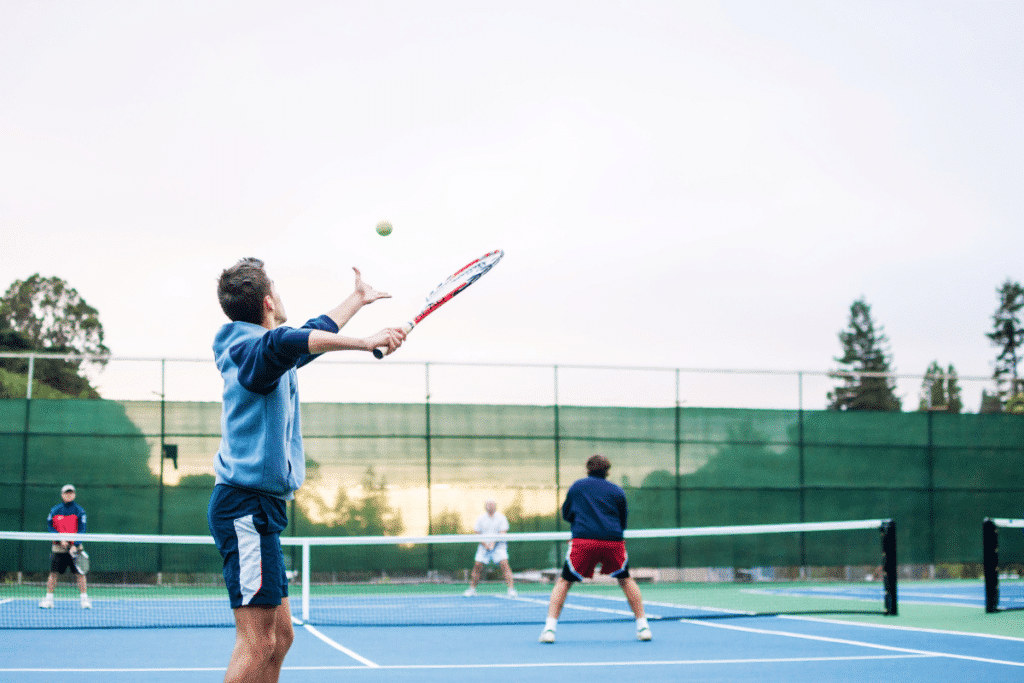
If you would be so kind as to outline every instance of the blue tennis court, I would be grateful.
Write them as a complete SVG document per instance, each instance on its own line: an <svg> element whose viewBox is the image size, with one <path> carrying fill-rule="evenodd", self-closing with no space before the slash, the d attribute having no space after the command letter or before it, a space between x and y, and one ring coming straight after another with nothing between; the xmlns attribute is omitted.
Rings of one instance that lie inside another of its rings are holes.
<svg viewBox="0 0 1024 683"><path fill-rule="evenodd" d="M899 591L899 601L901 605L914 605L956 606L985 609L985 587L982 579L958 581L920 581L905 584ZM746 592L754 594L818 598L829 597L840 600L873 602L877 600L877 588L865 585L836 583L831 585L795 588L764 588L750 589ZM1000 584L1002 593L1000 601L1001 609L1024 609L1024 595L1019 580L1004 580Z"/></svg>
<svg viewBox="0 0 1024 683"><path fill-rule="evenodd" d="M332 680L383 681L477 681L561 681L583 670L586 676L610 676L621 681L765 681L875 681L886 677L902 681L968 680L1019 681L1024 677L1024 637L947 631L906 626L903 617L877 617L877 623L792 615L713 619L666 617L651 623L655 637L651 643L636 642L630 621L560 623L557 644L538 644L539 624L439 626L312 626L297 624L295 641L280 680L298 682ZM95 629L78 630L22 629L5 631L0 648L0 680L33 683L53 680L55 675L73 675L77 680L116 683L132 681L221 681L234 637L232 628ZM599 601L614 610L626 606L606 597ZM651 604L652 614L669 606ZM1007 614L991 617L1018 619L1017 615Z"/></svg>

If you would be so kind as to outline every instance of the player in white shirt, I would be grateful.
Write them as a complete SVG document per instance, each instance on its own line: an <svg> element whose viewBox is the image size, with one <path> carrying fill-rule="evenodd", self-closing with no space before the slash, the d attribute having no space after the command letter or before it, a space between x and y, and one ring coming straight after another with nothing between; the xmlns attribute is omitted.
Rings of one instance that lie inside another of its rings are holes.
<svg viewBox="0 0 1024 683"><path fill-rule="evenodd" d="M476 594L476 587L480 579L484 565L494 563L500 566L506 583L509 597L516 597L517 593L514 587L512 574L508 560L507 541L485 541L478 545L471 577L471 584L464 594L467 598ZM509 529L508 519L501 513L496 511L496 503L492 499L485 502L485 513L481 514L476 521L474 527L475 532L479 534L492 535L507 533Z"/></svg>

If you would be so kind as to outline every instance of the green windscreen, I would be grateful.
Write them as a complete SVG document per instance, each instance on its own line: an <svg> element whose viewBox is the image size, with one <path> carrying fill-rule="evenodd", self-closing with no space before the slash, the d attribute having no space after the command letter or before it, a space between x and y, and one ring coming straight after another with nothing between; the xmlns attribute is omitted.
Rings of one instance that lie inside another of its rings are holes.
<svg viewBox="0 0 1024 683"><path fill-rule="evenodd" d="M515 532L566 531L558 510L569 486L585 474L584 461L598 452L612 461L611 480L625 488L629 503L629 527L636 529L891 518L898 521L900 556L904 563L981 563L977 526L984 517L1018 517L1024 493L1024 418L1006 414L886 413L742 409L392 403L304 403L302 413L308 479L290 506L288 536L420 535L469 533L486 500L493 498ZM200 402L0 399L0 530L45 532L47 512L58 502L60 485L74 483L92 533L206 534L206 505L214 482L212 464L220 439L220 403ZM655 541L636 558L649 566L681 566L692 552L683 541ZM20 553L0 558L0 571L41 571L37 561ZM441 550L422 550L427 564L446 562ZM733 563L727 552L706 548L713 562ZM176 446L177 462L159 457L165 445Z"/></svg>

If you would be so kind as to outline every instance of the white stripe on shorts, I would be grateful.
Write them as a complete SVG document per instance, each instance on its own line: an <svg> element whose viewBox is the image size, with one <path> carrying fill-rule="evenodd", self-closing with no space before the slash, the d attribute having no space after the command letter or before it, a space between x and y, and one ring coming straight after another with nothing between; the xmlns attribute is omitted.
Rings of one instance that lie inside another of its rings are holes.
<svg viewBox="0 0 1024 683"><path fill-rule="evenodd" d="M255 530L252 514L234 520L234 527L238 543L239 565L239 579L242 596L242 605L248 605L262 586L262 573L261 540L260 534Z"/></svg>

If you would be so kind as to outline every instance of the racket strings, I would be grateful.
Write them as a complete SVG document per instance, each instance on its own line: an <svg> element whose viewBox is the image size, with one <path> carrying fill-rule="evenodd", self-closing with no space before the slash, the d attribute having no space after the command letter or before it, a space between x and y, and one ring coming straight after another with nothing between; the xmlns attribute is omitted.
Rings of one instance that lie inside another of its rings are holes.
<svg viewBox="0 0 1024 683"><path fill-rule="evenodd" d="M427 297L428 304L434 304L450 298L470 285L491 269L503 256L503 251L498 250L488 254L460 270L436 287Z"/></svg>

